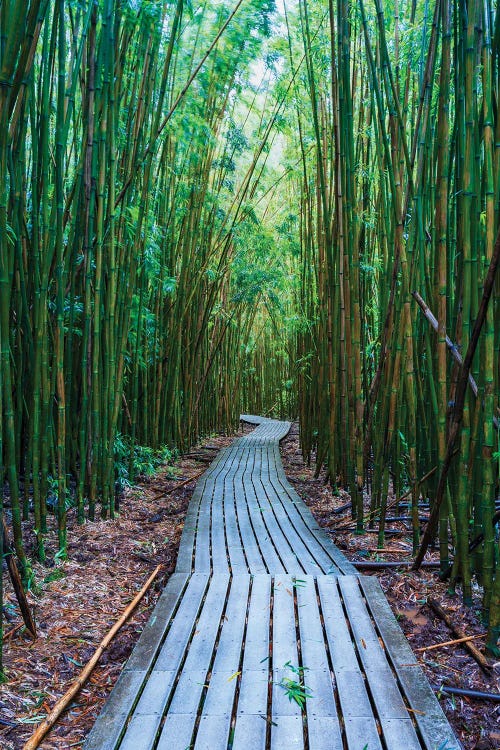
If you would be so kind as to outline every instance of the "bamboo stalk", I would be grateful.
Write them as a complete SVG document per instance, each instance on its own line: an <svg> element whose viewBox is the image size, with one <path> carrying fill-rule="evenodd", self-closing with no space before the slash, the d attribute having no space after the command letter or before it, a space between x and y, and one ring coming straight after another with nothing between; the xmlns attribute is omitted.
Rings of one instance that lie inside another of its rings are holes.
<svg viewBox="0 0 500 750"><path fill-rule="evenodd" d="M491 666L483 654L468 640L466 635L462 629L452 621L451 617L447 614L438 602L429 596L427 603L440 618L459 639L465 639L463 642L465 647L481 668L487 673L491 671Z"/></svg>
<svg viewBox="0 0 500 750"><path fill-rule="evenodd" d="M485 320L488 306L493 289L497 268L500 261L500 229L497 236L493 253L485 279L483 287L483 294L468 347L461 370L456 393L451 427L448 442L446 456L442 469L430 518L428 523L417 555L413 569L418 570L427 549L437 521L446 486L446 482L452 459L458 434L462 421L466 389L471 365L476 349L483 324Z"/></svg>
<svg viewBox="0 0 500 750"><path fill-rule="evenodd" d="M486 637L486 633L482 634L478 634L471 636L465 636L443 642L413 649L415 653L425 652L438 649L446 646L462 644L474 640Z"/></svg>

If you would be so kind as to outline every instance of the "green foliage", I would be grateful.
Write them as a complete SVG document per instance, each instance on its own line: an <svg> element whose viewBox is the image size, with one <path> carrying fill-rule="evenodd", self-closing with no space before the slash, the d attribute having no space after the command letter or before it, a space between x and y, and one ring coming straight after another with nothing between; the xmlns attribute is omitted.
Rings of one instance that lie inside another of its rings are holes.
<svg viewBox="0 0 500 750"><path fill-rule="evenodd" d="M150 447L133 444L129 436L118 433L115 439L114 447L115 467L115 476L122 487L130 486L132 482L141 477L146 478L152 477L161 468L174 461L178 454L177 450L165 446L155 449Z"/></svg>
<svg viewBox="0 0 500 750"><path fill-rule="evenodd" d="M283 667L289 669L292 673L298 677L298 680L291 678L283 677L278 684L284 690L290 701L295 701L302 710L305 706L306 699L311 699L313 696L311 691L305 685L303 681L304 673L308 669L305 667L297 667L293 665L288 660Z"/></svg>

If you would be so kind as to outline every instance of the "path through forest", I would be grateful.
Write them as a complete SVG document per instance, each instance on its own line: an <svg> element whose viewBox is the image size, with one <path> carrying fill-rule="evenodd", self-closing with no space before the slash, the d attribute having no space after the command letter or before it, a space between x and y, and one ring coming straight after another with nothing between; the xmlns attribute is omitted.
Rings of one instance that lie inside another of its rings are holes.
<svg viewBox="0 0 500 750"><path fill-rule="evenodd" d="M288 433L289 423L245 416L259 426L224 450L199 482L188 511L176 569L86 743L85 750L144 750L193 747L197 750L272 748L379 750L460 748L375 579L359 576L322 530L284 477L278 449L279 441Z"/></svg>

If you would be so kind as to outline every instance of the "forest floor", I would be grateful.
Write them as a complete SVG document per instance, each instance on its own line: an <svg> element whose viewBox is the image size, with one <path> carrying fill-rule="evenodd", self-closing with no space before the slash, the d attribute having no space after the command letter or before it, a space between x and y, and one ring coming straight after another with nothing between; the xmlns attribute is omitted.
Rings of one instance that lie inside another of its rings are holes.
<svg viewBox="0 0 500 750"><path fill-rule="evenodd" d="M197 478L217 452L234 438L216 435L163 471L126 492L117 520L112 523L101 521L78 527L73 517L68 528L69 560L54 563L55 547L48 546L49 565L35 564L37 594L29 593L38 625L38 639L32 644L19 627L21 622L12 590L6 589L5 667L8 681L0 689L0 749L20 750L36 726L73 681L93 651L158 563L165 567L127 624L123 627L103 656L85 687L40 746L42 750L79 750L151 613L167 576L173 571L185 515ZM376 574L414 650L452 639L453 635L425 604L428 595L433 595L469 635L484 633L478 617L480 595L472 609L462 608L459 597L452 598L434 573L426 569L421 574L391 569ZM349 501L346 492L334 497L321 476L315 480L313 470L303 464L296 425L282 444L282 458L288 478L345 555L352 561L401 559L401 549L409 559L412 542L403 524L391 523L401 534L389 537L385 547L395 550L391 553L376 553L375 535L358 536L335 527L345 526L349 520L348 511L333 516L335 526L330 526L333 510ZM465 750L500 750L500 705L467 699L441 697L441 704ZM500 692L500 663L494 664L490 675L485 675L465 649L455 646L416 654L432 685L448 684L490 692Z"/></svg>

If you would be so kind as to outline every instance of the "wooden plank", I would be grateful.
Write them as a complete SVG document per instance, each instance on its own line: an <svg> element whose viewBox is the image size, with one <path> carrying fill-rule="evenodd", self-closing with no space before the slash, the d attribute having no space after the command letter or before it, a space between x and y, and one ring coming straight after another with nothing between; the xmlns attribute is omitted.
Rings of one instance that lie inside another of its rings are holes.
<svg viewBox="0 0 500 750"><path fill-rule="evenodd" d="M268 546L272 538L272 544L276 550L282 563L282 567L288 572L292 574L299 574L305 572L278 523L274 514L272 505L267 495L263 478L260 474L265 470L261 468L261 473L253 473L252 480L255 489L256 497L256 503L250 505L250 515L255 527L255 525L260 515L266 528L265 539L259 538L260 546L265 556L267 554L262 545L267 541ZM271 572L275 572L274 568L270 568ZM264 465L264 458L261 464Z"/></svg>
<svg viewBox="0 0 500 750"><path fill-rule="evenodd" d="M273 718L273 723L271 726L271 750L288 750L291 748L295 750L303 750L304 746L304 735L303 720L301 715L281 715Z"/></svg>
<svg viewBox="0 0 500 750"><path fill-rule="evenodd" d="M189 583L171 626L167 637L158 655L154 668L160 671L176 671L179 667L190 639L192 629L196 619L201 602L208 584L208 577L204 574L196 573L191 576Z"/></svg>
<svg viewBox="0 0 500 750"><path fill-rule="evenodd" d="M236 709L236 721L233 744L233 750L241 750L249 748L257 750L264 750L266 739L266 724L268 712L269 675L269 648L271 585L271 577L266 575L253 577L248 615L243 662L243 666Z"/></svg>
<svg viewBox="0 0 500 750"><path fill-rule="evenodd" d="M227 553L224 521L223 506L224 486L220 484L220 480L215 485L211 503L210 536L210 548L211 568L222 574L228 574L229 570L229 566ZM223 476L228 476L226 472Z"/></svg>
<svg viewBox="0 0 500 750"><path fill-rule="evenodd" d="M367 603L376 622L387 653L397 672L398 679L410 707L415 712L414 717L425 747L432 748L437 736L440 743L444 743L449 750L460 750L460 744L456 738L423 672L419 666L404 666L416 663L416 658L402 632L376 578L372 577L360 577L360 581Z"/></svg>
<svg viewBox="0 0 500 750"><path fill-rule="evenodd" d="M311 511L288 482L282 464L278 446L275 446L274 451L276 470L276 482L273 477L272 483L278 495L286 502L285 495L294 511L301 519L303 526L296 525L305 541L318 544L327 556L330 562L325 561L323 570L327 573L331 567L338 568L339 574L357 574L356 570L335 545L324 529L319 526Z"/></svg>
<svg viewBox="0 0 500 750"><path fill-rule="evenodd" d="M243 546L249 572L258 574L268 572L257 542L256 537L250 522L247 504L247 492L251 471L254 461L254 452L248 444L233 478L232 497L233 502L231 509L234 515L234 520Z"/></svg>
<svg viewBox="0 0 500 750"><path fill-rule="evenodd" d="M287 571L293 573L301 569L305 572L313 574L321 574L323 569L314 555L305 543L303 537L297 530L291 519L293 514L296 521L301 518L294 511L293 507L285 494L285 502L275 486L279 484L276 477L276 462L280 461L279 452L276 456L273 444L268 444L266 454L266 461L262 471L262 481L266 495L282 532L287 540L293 555L300 563L299 569L295 561L293 569ZM317 545L318 555L325 552ZM307 531L302 523L303 531Z"/></svg>
<svg viewBox="0 0 500 750"><path fill-rule="evenodd" d="M196 533L194 543L194 564L196 570L209 571L211 567L211 539L212 525L211 521L213 497L218 483L222 481L221 477L228 471L238 447L235 443L220 452L207 473L207 477L200 500L198 514L196 521Z"/></svg>
<svg viewBox="0 0 500 750"><path fill-rule="evenodd" d="M311 696L306 699L306 709L309 744L309 750L342 749L342 737L335 699L334 688L324 637L317 598L315 579L311 576L306 576L303 580L295 581L296 589L302 661L305 668L304 681Z"/></svg>
<svg viewBox="0 0 500 750"><path fill-rule="evenodd" d="M360 593L358 579L353 577L342 577L339 582L351 627L357 646L359 656L369 683L372 696L384 730L384 720L391 718L410 719L391 668L381 647L370 617ZM412 749L420 747L415 734L414 743L407 746Z"/></svg>
<svg viewBox="0 0 500 750"><path fill-rule="evenodd" d="M193 568L193 559L198 518L200 504L205 488L207 480L204 477L197 485L190 501L182 532L176 564L176 572L190 572Z"/></svg>
<svg viewBox="0 0 500 750"><path fill-rule="evenodd" d="M288 488L282 488L281 482L273 490L279 498L291 524L312 556L323 573L333 572L339 574L344 574L351 570L352 574L356 574L356 570L337 549L326 533L317 526L317 522L311 523L305 512L307 508L299 496L295 496L288 492ZM323 536L319 538L318 531L322 532Z"/></svg>
<svg viewBox="0 0 500 750"><path fill-rule="evenodd" d="M249 670L244 668L241 678L239 698L238 697L237 712L238 715L260 715L267 716L267 707L269 683L269 672L267 669L257 670Z"/></svg>
<svg viewBox="0 0 500 750"><path fill-rule="evenodd" d="M169 632L157 659L147 685L127 728L119 750L137 750L138 746L147 750L152 746L161 724L163 713L171 697L175 683L175 679L186 651L189 645L187 661L193 645L189 643L207 583L207 576L196 574L192 576ZM185 682L189 673L184 668L178 683ZM202 683L205 677L206 670L201 677ZM205 602L209 600L210 588ZM200 621L204 618L202 610ZM177 692L177 685L174 695L174 699ZM191 690L190 697L195 692Z"/></svg>
<svg viewBox="0 0 500 750"><path fill-rule="evenodd" d="M201 716L194 748L194 750L215 750L219 748L223 750L227 747L231 722L231 715L222 715L214 716Z"/></svg>
<svg viewBox="0 0 500 750"><path fill-rule="evenodd" d="M103 709L97 719L84 744L85 750L115 750L118 746L129 716L137 700L139 693L147 677L147 673L143 671L124 671L120 675Z"/></svg>
<svg viewBox="0 0 500 750"><path fill-rule="evenodd" d="M323 631L317 599L315 583L315 579L311 576L306 576L295 580L295 588L297 599L298 614L303 666L310 670L326 671L330 669L328 658L324 641Z"/></svg>
<svg viewBox="0 0 500 750"><path fill-rule="evenodd" d="M237 684L246 619L250 580L249 575L232 579L230 592L216 654L208 687L203 705L200 724L203 740L199 742L200 732L198 735L196 748L226 747L229 737L230 723ZM213 740L217 737L217 744L205 744Z"/></svg>
<svg viewBox="0 0 500 750"><path fill-rule="evenodd" d="M283 502L279 495L273 489L270 483L266 489L266 493L273 512L281 530L288 543L295 561L293 563L293 568L288 571L293 574L302 572L303 571L307 574L312 574L319 575L323 573L325 565L332 563L324 554L324 566L317 561L322 559L324 552L318 546L317 551L317 557L305 543L303 538L298 532L291 520L289 509L284 507Z"/></svg>
<svg viewBox="0 0 500 750"><path fill-rule="evenodd" d="M167 671L153 670L149 676L134 712L134 716L140 715L162 714L166 706L176 680L177 672L173 671Z"/></svg>
<svg viewBox="0 0 500 750"><path fill-rule="evenodd" d="M269 649L271 591L271 576L263 575L253 577L248 617L248 622L245 641L244 664L244 669L259 671L268 667Z"/></svg>
<svg viewBox="0 0 500 750"><path fill-rule="evenodd" d="M206 486L200 505L196 525L196 531L194 555L194 570L198 572L204 572L209 573L211 566L210 541L211 507L213 489L213 485L210 481Z"/></svg>
<svg viewBox="0 0 500 750"><path fill-rule="evenodd" d="M236 719L232 750L265 750L266 742L266 716L261 714L254 715L238 715Z"/></svg>
<svg viewBox="0 0 500 750"><path fill-rule="evenodd" d="M190 750L195 726L196 715L188 714L174 714L170 713L166 716L156 750Z"/></svg>
<svg viewBox="0 0 500 750"><path fill-rule="evenodd" d="M356 655L345 618L337 586L338 578L330 576L320 576L317 581L327 640L344 722L344 728L349 747L357 748L366 745L372 750L381 749L377 726L363 676L358 664Z"/></svg>
<svg viewBox="0 0 500 750"><path fill-rule="evenodd" d="M190 643L183 669L183 671L197 671L205 668L208 669L219 627L226 596L229 580L227 576L218 576L211 579L203 607Z"/></svg>
<svg viewBox="0 0 500 750"><path fill-rule="evenodd" d="M253 461L250 466L250 477L245 476L246 498L247 510L249 521L254 531L259 549L265 562L268 571L275 573L285 572L285 568L277 553L263 518L263 512L260 508L259 500L257 496L254 478L258 474L259 470L257 458L257 450L253 451Z"/></svg>
<svg viewBox="0 0 500 750"><path fill-rule="evenodd" d="M249 450L247 445L238 452L237 459L230 472L227 476L224 483L224 490L222 499L224 520L226 535L227 552L229 556L231 570L233 575L249 572L246 554L238 526L236 506L236 488L238 484L242 486L242 480L243 472L248 458Z"/></svg>
<svg viewBox="0 0 500 750"><path fill-rule="evenodd" d="M181 673L177 684L168 710L168 714L192 714L195 720L198 714L198 708L202 694L208 683L207 676L208 665L204 664L200 669L187 669L184 667Z"/></svg>
<svg viewBox="0 0 500 750"><path fill-rule="evenodd" d="M223 449L216 457L197 484L189 505L181 539L177 561L176 571L189 571L193 569L193 557L195 546L195 542L198 528L197 525L201 502L205 495L210 493L217 476L223 466L226 459L228 449Z"/></svg>
<svg viewBox="0 0 500 750"><path fill-rule="evenodd" d="M343 750L344 747L337 717L319 716L314 715L310 716L308 711L307 720L307 725L309 746L309 750Z"/></svg>
<svg viewBox="0 0 500 750"><path fill-rule="evenodd" d="M134 714L127 728L126 732L120 745L120 750L137 750L138 747L142 750L152 750L161 720L161 716L157 714L139 715Z"/></svg>
<svg viewBox="0 0 500 750"><path fill-rule="evenodd" d="M325 628L332 664L336 671L342 669L350 670L357 662L356 656L345 618L337 587L336 578L329 576L322 576L317 579Z"/></svg>
<svg viewBox="0 0 500 750"><path fill-rule="evenodd" d="M167 715L178 714L191 714L195 723L201 698L207 684L207 675L211 661L226 596L228 581L227 577L220 576L211 581L202 610L191 639L183 667L173 693L172 698Z"/></svg>
<svg viewBox="0 0 500 750"><path fill-rule="evenodd" d="M214 673L226 674L227 678L231 677L239 668L241 659L242 645L245 630L250 583L250 576L236 576L231 579L229 595L216 654L212 669Z"/></svg>
<svg viewBox="0 0 500 750"><path fill-rule="evenodd" d="M236 707L236 713L239 718L244 715L257 717L262 716L265 720L259 719L264 725L264 742L265 740L265 721L267 714L269 679L269 644L270 624L271 576L255 576L252 585L248 615L243 662L243 670L241 678L238 703ZM242 736L243 727L248 728L248 722L243 722L238 729L238 720L235 738ZM252 736L262 737L262 729L252 730Z"/></svg>
<svg viewBox="0 0 500 750"><path fill-rule="evenodd" d="M226 536L231 525L226 517L225 510L228 492L231 495L232 478L241 458L243 447L237 446L227 450L227 455L223 470L218 476L214 485L211 502L211 517L210 536L212 568L223 574L229 570L228 552L226 540ZM240 565L246 572L246 564L237 532L237 546L233 536L233 543L235 547L233 554L237 553L239 547L242 560Z"/></svg>
<svg viewBox="0 0 500 750"><path fill-rule="evenodd" d="M291 576L280 575L275 577L273 591L273 630L272 653L273 680L272 691L272 721L277 723L279 718L287 716L300 718L302 724L302 716L300 708L296 702L292 700L284 685L284 681L289 680L298 681L298 676L290 667L299 668L299 664L296 633L293 591L293 584ZM294 727L292 721L290 728Z"/></svg>
<svg viewBox="0 0 500 750"><path fill-rule="evenodd" d="M126 670L139 670L148 671L154 662L166 634L169 623L185 589L188 578L188 573L174 573L169 579L135 647L124 668Z"/></svg>
<svg viewBox="0 0 500 750"><path fill-rule="evenodd" d="M344 727L349 750L355 750L367 748L367 750L382 750L382 747L376 724L373 718L365 717L355 717L349 716L344 719ZM397 750L404 750L400 745Z"/></svg>

